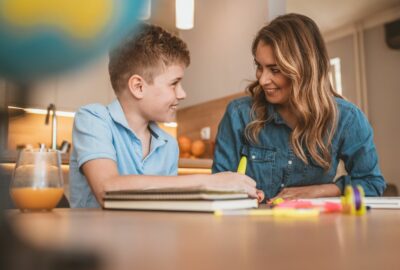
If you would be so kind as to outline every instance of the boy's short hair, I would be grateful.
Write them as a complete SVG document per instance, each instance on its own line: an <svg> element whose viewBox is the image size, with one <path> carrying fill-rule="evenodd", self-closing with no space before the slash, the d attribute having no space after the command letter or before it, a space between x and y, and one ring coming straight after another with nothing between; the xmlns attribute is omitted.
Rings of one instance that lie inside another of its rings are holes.
<svg viewBox="0 0 400 270"><path fill-rule="evenodd" d="M136 30L135 34L127 38L117 47L110 52L109 68L110 80L116 95L127 86L128 80L132 75L136 74L143 77L147 83L153 83L154 75L159 73L167 66L174 64L183 64L187 67L190 63L190 56L187 46L184 41L168 32L162 28L154 25L142 24Z"/></svg>

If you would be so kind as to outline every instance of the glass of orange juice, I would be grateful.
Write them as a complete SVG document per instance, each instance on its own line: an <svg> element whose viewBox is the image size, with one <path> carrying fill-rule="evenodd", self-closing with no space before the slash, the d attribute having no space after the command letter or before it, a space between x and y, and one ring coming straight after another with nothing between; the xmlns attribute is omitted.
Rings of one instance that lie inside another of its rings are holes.
<svg viewBox="0 0 400 270"><path fill-rule="evenodd" d="M59 151L55 150L48 150L43 148L41 149L23 149L19 154L13 175L12 181L10 185L10 194L17 208L18 208L22 211L30 210L36 211L45 210L49 211L55 207L62 197L64 191L63 188L63 180L61 166L61 159Z"/></svg>

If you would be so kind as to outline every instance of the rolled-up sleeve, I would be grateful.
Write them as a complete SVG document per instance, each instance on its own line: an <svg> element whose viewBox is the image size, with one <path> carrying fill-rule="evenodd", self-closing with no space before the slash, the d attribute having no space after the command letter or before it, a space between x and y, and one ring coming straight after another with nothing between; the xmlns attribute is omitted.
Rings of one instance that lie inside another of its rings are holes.
<svg viewBox="0 0 400 270"><path fill-rule="evenodd" d="M239 111L234 101L228 105L228 106L226 111L219 125L215 148L213 165L212 168L212 172L214 173L226 171L236 171L239 162L240 156L240 149L243 143L242 144L243 127L239 123L240 119L239 115Z"/></svg>
<svg viewBox="0 0 400 270"><path fill-rule="evenodd" d="M363 187L366 196L381 196L386 188L386 184L379 167L377 151L373 139L373 131L367 119L361 111L357 107L351 111L351 116L347 120L344 131L344 134L339 152L339 158L343 160L348 174L347 176L343 176L336 181L336 185L339 187L343 194L346 185L360 185Z"/></svg>

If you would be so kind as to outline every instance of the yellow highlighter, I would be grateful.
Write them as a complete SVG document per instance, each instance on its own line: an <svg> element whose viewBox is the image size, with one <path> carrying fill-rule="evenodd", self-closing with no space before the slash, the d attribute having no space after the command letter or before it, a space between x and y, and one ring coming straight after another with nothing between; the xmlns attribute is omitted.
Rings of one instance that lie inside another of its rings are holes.
<svg viewBox="0 0 400 270"><path fill-rule="evenodd" d="M246 156L242 156L239 163L237 170L237 173L242 174L246 174L247 161L247 157Z"/></svg>
<svg viewBox="0 0 400 270"><path fill-rule="evenodd" d="M242 156L239 163L237 170L237 173L245 175L246 174L247 162L247 158L246 156ZM265 196L264 192L261 190L257 190L257 198L258 202L260 202L264 200Z"/></svg>

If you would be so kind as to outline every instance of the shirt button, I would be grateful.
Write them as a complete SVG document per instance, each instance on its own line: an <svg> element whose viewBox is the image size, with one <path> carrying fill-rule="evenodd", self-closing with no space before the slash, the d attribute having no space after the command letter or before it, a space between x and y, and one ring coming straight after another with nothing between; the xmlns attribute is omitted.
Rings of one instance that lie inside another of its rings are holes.
<svg viewBox="0 0 400 270"><path fill-rule="evenodd" d="M284 188L285 186L286 185L282 183L281 186L281 188Z"/></svg>
<svg viewBox="0 0 400 270"><path fill-rule="evenodd" d="M292 160L289 160L288 163L290 165L292 165Z"/></svg>
<svg viewBox="0 0 400 270"><path fill-rule="evenodd" d="M256 157L257 156L253 155L250 157L254 160Z"/></svg>

